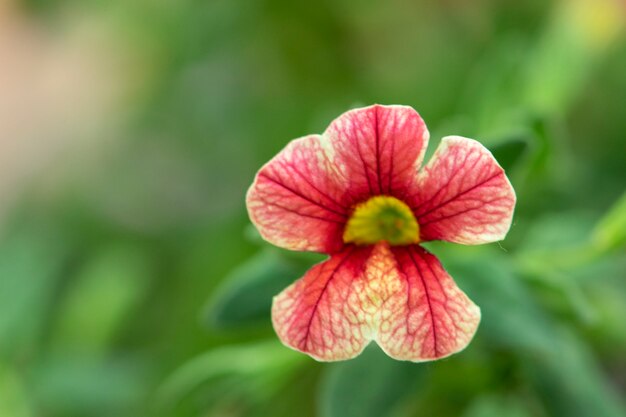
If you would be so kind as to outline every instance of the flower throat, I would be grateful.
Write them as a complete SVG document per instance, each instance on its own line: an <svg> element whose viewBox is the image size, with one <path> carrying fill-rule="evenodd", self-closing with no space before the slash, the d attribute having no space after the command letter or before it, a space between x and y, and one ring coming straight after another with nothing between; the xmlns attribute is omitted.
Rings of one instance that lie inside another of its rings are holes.
<svg viewBox="0 0 626 417"><path fill-rule="evenodd" d="M392 245L407 245L419 243L419 226L411 210L405 203L394 197L379 195L371 198L364 202L357 205L346 225L343 236L343 242L361 245L374 244L381 241L385 241Z"/></svg>

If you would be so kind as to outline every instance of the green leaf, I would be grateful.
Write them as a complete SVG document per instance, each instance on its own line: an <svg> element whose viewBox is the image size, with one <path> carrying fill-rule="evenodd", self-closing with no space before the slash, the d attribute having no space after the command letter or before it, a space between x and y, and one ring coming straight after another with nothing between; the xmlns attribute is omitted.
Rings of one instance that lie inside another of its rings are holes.
<svg viewBox="0 0 626 417"><path fill-rule="evenodd" d="M39 222L32 222L10 233L0 245L0 356L6 353L10 355L14 353L23 354L33 345L46 323L49 304L52 300L63 267L68 260L69 246L65 236L57 230Z"/></svg>
<svg viewBox="0 0 626 417"><path fill-rule="evenodd" d="M271 248L260 252L227 276L210 300L206 309L206 316L210 325L219 328L244 325L264 321L269 322L270 310L273 297L303 275L313 264L316 258L299 255L287 255Z"/></svg>
<svg viewBox="0 0 626 417"><path fill-rule="evenodd" d="M610 48L608 48L618 35L623 27L622 20L617 18L611 20L610 16L618 16L623 12L618 2L588 0L579 2L563 2L553 9L553 14L549 20L543 34L525 61L527 66L528 76L524 83L525 105L534 110L557 114L571 106L579 92L592 76L595 65Z"/></svg>
<svg viewBox="0 0 626 417"><path fill-rule="evenodd" d="M528 407L528 405L524 403L517 397L501 395L486 395L480 397L472 403L468 409L463 415L463 417L530 417L535 415Z"/></svg>
<svg viewBox="0 0 626 417"><path fill-rule="evenodd" d="M529 180L545 179L552 177L550 170L554 169L560 161L559 157L563 157L562 153L556 152L557 144L558 132L555 125L555 122L544 115L536 114L528 116L528 123L532 132L533 142L532 140L531 156L527 165Z"/></svg>
<svg viewBox="0 0 626 417"><path fill-rule="evenodd" d="M600 221L595 228L593 232L592 239L594 244L599 250L606 251L626 245L626 191L618 200L604 217Z"/></svg>
<svg viewBox="0 0 626 417"><path fill-rule="evenodd" d="M626 271L626 253L621 258L613 260L615 268L612 273L605 273L604 279L590 281L585 287L585 291L597 314L597 320L594 324L594 334L599 336L595 341L601 346L605 356L621 357L626 350L626 326L624 320L626 316L626 282L623 271Z"/></svg>
<svg viewBox="0 0 626 417"><path fill-rule="evenodd" d="M106 415L120 415L124 411L138 405L145 395L146 380L141 368L135 360L117 357L103 361L99 358L88 355L78 355L66 352L62 352L56 355L50 355L33 369L32 376L33 383L32 394L37 400L37 404L43 409L49 410L50 415L91 415L95 409Z"/></svg>
<svg viewBox="0 0 626 417"><path fill-rule="evenodd" d="M620 399L589 349L576 335L563 329L555 328L553 334L553 351L548 354L528 357L524 368L528 373L538 392L553 415L575 417L626 417L626 405Z"/></svg>
<svg viewBox="0 0 626 417"><path fill-rule="evenodd" d="M553 410L555 415L582 417L602 416L611 417L626 416L626 410L615 395L587 346L550 316L541 305L537 303L523 280L516 276L505 259L493 252L488 263L459 260L445 264L459 285L482 309L482 320L477 336L485 339L489 346L504 347L519 355L522 369L526 370L549 408Z"/></svg>
<svg viewBox="0 0 626 417"><path fill-rule="evenodd" d="M234 381L233 385L239 391L252 396L265 397L271 396L284 380L305 360L306 356L287 349L275 339L243 345L225 346L208 351L186 363L172 374L159 389L156 397L159 401L159 407L173 407L182 399L205 383L219 381L211 385L217 389L229 381ZM203 392L203 396L211 393Z"/></svg>
<svg viewBox="0 0 626 417"><path fill-rule="evenodd" d="M524 138L516 137L501 142L495 145L490 146L490 150L495 158L505 171L510 172L523 158L527 154L528 148L528 142Z"/></svg>
<svg viewBox="0 0 626 417"><path fill-rule="evenodd" d="M537 218L527 230L524 240L518 247L516 261L519 267L527 274L538 276L544 281L552 280L555 273L566 274L569 280L573 273L598 261L598 251L589 245L589 236L594 224L593 218L583 212L574 210L556 215L550 214Z"/></svg>
<svg viewBox="0 0 626 417"><path fill-rule="evenodd" d="M73 352L80 351L94 353L101 352L110 346L118 331L145 294L149 282L151 269L147 257L135 247L124 245L117 245L103 249L89 260L64 295L60 309L59 320L55 328L54 337L55 347L63 349L71 348Z"/></svg>
<svg viewBox="0 0 626 417"><path fill-rule="evenodd" d="M26 386L19 373L12 369L5 367L0 361L0 416L25 417L30 417L35 415L33 411L32 403L32 397L29 393Z"/></svg>
<svg viewBox="0 0 626 417"><path fill-rule="evenodd" d="M534 219L532 223L527 225L524 241L520 243L519 250L525 255L528 253L544 253L549 256L553 256L555 252L560 250L583 246L588 239L589 233L593 226L594 219L585 212L576 210L570 210L556 214L550 213L541 216Z"/></svg>
<svg viewBox="0 0 626 417"><path fill-rule="evenodd" d="M509 261L505 259L496 251L492 251L491 256L481 259L470 258L462 259L457 257L445 262L444 265L460 286L481 309L482 315L481 323L478 332L479 336L488 340L489 345L525 352L543 352L552 350L552 330L550 318L544 310L536 303L528 289L525 282L515 275Z"/></svg>
<svg viewBox="0 0 626 417"><path fill-rule="evenodd" d="M358 358L345 362L331 365L321 382L320 405L321 417L370 417L391 416L416 388L418 382L424 377L426 365L393 360L384 354L376 345L372 343Z"/></svg>

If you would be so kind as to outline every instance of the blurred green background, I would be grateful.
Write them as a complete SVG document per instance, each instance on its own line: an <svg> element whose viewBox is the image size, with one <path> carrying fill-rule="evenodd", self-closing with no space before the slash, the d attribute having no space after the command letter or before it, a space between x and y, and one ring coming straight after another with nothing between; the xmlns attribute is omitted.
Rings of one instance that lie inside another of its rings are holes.
<svg viewBox="0 0 626 417"><path fill-rule="evenodd" d="M626 417L626 2L621 0L427 1L322 0L318 1L150 0L6 0L0 3L0 417L123 416L288 416L357 417L404 416L521 417L534 416ZM477 138L493 151L515 185L519 201L511 233L503 243L474 247L438 243L429 245L464 290L484 311L476 338L464 352L436 363L414 364L392 361L373 345L352 362L321 364L281 346L268 319L271 297L303 273L320 256L288 253L262 243L248 222L243 197L257 169L293 138L322 131L332 119L351 107L374 103L411 105L421 113L431 130L431 154L442 135L457 134Z"/></svg>

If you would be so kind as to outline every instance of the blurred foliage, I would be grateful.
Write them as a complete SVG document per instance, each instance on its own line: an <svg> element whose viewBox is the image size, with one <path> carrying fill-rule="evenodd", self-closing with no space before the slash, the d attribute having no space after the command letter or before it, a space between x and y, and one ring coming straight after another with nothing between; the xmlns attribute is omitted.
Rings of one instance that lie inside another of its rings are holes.
<svg viewBox="0 0 626 417"><path fill-rule="evenodd" d="M626 83L626 4L619 0L431 1L317 1L122 1L26 0L15 6L20 16L50 34L79 24L103 30L115 45L136 57L137 82L117 110L121 123L90 156L68 150L64 162L85 158L91 162L78 168L50 169L28 182L0 228L0 416L305 416L622 417L626 414L626 120L624 116ZM511 233L500 245L468 247L439 243L428 244L459 284L482 309L483 319L475 340L464 352L436 363L414 364L392 361L373 345L354 361L322 365L279 344L270 325L270 299L322 257L287 253L263 243L249 227L243 198L256 170L292 138L323 130L330 120L350 107L377 102L408 104L420 111L432 132L431 154L441 136L455 134L478 138L493 151L513 182L519 200Z"/></svg>

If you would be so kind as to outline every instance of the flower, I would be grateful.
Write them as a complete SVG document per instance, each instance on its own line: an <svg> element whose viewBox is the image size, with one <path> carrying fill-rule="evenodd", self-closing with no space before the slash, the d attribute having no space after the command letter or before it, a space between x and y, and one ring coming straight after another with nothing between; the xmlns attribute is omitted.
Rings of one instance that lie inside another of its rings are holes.
<svg viewBox="0 0 626 417"><path fill-rule="evenodd" d="M326 253L330 258L312 267L305 275L273 299L272 320L276 332L283 343L320 361L346 360L356 356L373 340L392 358L417 362L439 359L464 349L473 337L480 321L480 310L457 286L436 257L423 248L419 243L437 240L473 245L503 240L510 227L516 198L513 189L503 170L488 150L477 141L459 136L444 137L429 163L420 169L429 138L428 130L419 114L412 107L375 105L346 112L333 121L323 135L311 135L292 141L259 171L247 195L247 207L251 219L265 240L285 249Z"/></svg>

